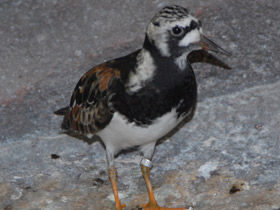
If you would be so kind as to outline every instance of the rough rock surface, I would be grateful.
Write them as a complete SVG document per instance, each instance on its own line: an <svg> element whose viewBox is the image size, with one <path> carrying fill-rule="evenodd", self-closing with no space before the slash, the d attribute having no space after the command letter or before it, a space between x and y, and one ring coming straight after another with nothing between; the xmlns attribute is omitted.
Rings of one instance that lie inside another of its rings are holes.
<svg viewBox="0 0 280 210"><path fill-rule="evenodd" d="M233 68L229 71L206 63L193 64L199 86L199 102L194 119L168 140L157 147L154 158L154 167L152 171L152 181L159 204L172 207L191 206L198 210L214 209L219 210L280 210L280 47L279 42L280 20L280 2L276 0L258 0L254 1L230 0L214 0L202 1L188 0L176 1L166 0L138 1L124 0L88 1L45 0L47 1L0 0L0 181L0 209L10 210L15 209L33 210L38 209L92 209L101 210L113 209L114 205L110 184L107 177L105 153L100 143L96 142L91 145L68 136L58 134L61 118L53 115L52 112L68 103L74 86L81 75L92 66L109 59L127 54L141 46L147 21L162 7L170 3L190 7L203 22L204 32L215 41L233 54L230 58L218 56L224 62ZM121 200L128 205L127 209L136 209L147 201L147 194L138 164L139 154L135 152L120 154L117 159Z"/></svg>

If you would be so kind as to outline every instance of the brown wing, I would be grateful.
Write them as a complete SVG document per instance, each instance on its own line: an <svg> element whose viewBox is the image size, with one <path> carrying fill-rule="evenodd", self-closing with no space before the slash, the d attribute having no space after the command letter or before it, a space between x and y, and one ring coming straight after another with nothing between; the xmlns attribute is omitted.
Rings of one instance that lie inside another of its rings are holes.
<svg viewBox="0 0 280 210"><path fill-rule="evenodd" d="M67 131L73 131L82 134L86 135L91 134L95 134L99 130L105 127L110 121L112 117L112 111L109 104L109 99L113 92L110 89L113 81L120 79L120 71L116 69L110 67L109 63L105 63L92 68L91 70L84 74L77 84L72 96L68 112L65 114L63 122L61 128Z"/></svg>

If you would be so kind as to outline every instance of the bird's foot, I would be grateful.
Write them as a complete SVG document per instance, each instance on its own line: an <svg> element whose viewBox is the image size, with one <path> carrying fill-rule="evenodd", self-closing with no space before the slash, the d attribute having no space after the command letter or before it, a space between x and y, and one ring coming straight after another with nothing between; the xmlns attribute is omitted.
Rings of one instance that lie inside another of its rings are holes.
<svg viewBox="0 0 280 210"><path fill-rule="evenodd" d="M119 204L118 206L117 204L115 210L123 210L124 207L125 209L126 205L127 204Z"/></svg>
<svg viewBox="0 0 280 210"><path fill-rule="evenodd" d="M144 204L142 205L143 209L144 210L190 210L187 208L171 208L161 207L157 205L159 204L155 204L147 203L149 204Z"/></svg>

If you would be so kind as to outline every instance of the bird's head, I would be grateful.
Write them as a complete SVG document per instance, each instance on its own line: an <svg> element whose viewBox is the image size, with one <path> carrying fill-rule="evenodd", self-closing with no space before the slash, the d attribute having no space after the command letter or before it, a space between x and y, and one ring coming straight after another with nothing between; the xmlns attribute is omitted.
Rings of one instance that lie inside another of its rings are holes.
<svg viewBox="0 0 280 210"><path fill-rule="evenodd" d="M173 56L177 57L183 54L190 52L193 48L193 46L201 46L204 50L215 51L213 52L229 55L229 53L207 38L202 34L202 27L201 22L197 18L190 14L189 10L180 6L174 5L165 7L158 12L152 19L148 25L146 31L146 36L150 43L155 46L158 52L164 57L168 57Z"/></svg>

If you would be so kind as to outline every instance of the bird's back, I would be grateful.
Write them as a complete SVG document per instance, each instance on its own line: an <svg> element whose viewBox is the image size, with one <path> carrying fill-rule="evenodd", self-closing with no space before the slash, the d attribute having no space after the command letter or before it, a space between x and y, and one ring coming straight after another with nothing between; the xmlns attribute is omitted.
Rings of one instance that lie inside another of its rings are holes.
<svg viewBox="0 0 280 210"><path fill-rule="evenodd" d="M111 120L113 112L110 102L112 97L118 89L123 89L123 83L127 78L128 72L132 70L136 62L135 60L139 50L126 56L108 61L92 68L81 77L74 90L70 101L70 105L56 111L55 114L60 115L64 115L64 118L60 128L67 132L73 132L85 135L93 135L98 131L106 126Z"/></svg>

